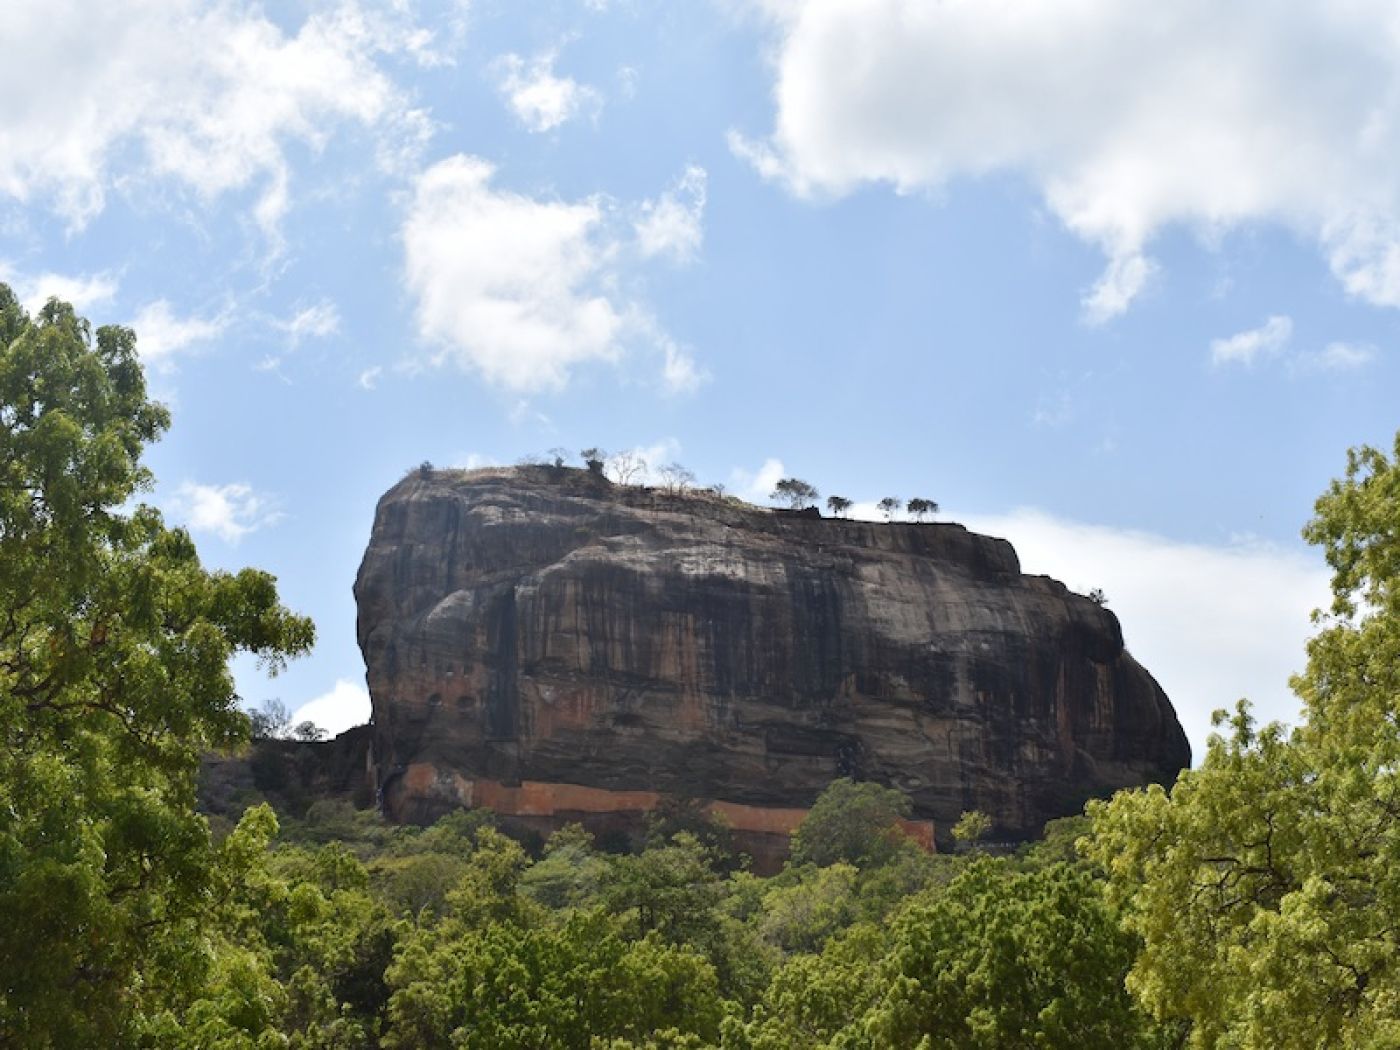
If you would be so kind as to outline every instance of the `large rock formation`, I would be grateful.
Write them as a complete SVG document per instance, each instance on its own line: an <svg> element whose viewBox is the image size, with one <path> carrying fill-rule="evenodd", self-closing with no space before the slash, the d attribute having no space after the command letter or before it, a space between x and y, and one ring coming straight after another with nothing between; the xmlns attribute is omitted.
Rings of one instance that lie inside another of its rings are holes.
<svg viewBox="0 0 1400 1050"><path fill-rule="evenodd" d="M575 815L646 811L666 795L715 801L737 826L783 832L831 779L846 775L899 787L940 834L966 809L981 808L1007 837L1034 834L1047 819L1076 812L1086 799L1125 786L1169 780L1189 761L1189 747L1168 700L1152 677L1125 651L1115 615L1050 578L1022 575L1011 544L949 524L878 524L772 511L705 493L677 495L613 485L584 471L532 467L509 470L414 472L382 497L355 590L374 715L373 760L384 809L398 819L427 819L448 806L482 804L547 823Z"/></svg>

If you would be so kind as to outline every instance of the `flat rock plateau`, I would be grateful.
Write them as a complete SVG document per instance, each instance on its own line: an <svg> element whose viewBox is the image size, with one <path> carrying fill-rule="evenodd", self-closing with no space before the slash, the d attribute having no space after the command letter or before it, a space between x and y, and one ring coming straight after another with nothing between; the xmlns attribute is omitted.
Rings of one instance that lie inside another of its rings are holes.
<svg viewBox="0 0 1400 1050"><path fill-rule="evenodd" d="M1023 575L1011 544L947 523L871 523L765 509L707 492L673 493L615 484L581 469L521 467L470 471L414 470L382 497L355 587L359 631L373 709L369 764L380 804L391 819L424 822L456 806L484 805L540 831L577 818L595 827L632 827L665 799L697 800L754 840L783 838L829 781L846 776L897 787L914 805L912 833L945 842L950 825L967 809L986 811L999 838L1032 837L1047 820L1078 812L1086 799L1152 781L1169 782L1190 760L1189 746L1164 691L1126 650L1114 613L1047 577Z"/></svg>

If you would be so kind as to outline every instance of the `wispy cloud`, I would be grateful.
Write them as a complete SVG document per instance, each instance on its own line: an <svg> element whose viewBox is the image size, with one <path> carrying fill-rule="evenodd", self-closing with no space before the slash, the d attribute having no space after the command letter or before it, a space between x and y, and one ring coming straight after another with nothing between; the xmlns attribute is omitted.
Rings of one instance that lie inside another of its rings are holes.
<svg viewBox="0 0 1400 1050"><path fill-rule="evenodd" d="M50 272L27 274L0 259L0 281L11 286L22 305L31 314L36 313L51 297L70 303L79 314L87 314L93 307L112 302L120 286L117 277L109 272L79 275Z"/></svg>
<svg viewBox="0 0 1400 1050"><path fill-rule="evenodd" d="M137 347L143 362L159 367L168 367L175 355L194 345L217 338L228 326L228 315L209 317L178 317L167 300L159 299L144 306L130 323L137 336Z"/></svg>
<svg viewBox="0 0 1400 1050"><path fill-rule="evenodd" d="M319 302L302 308L288 318L274 322L275 326L287 335L293 346L308 338L324 338L339 332L341 321L338 309L332 301L324 299Z"/></svg>
<svg viewBox="0 0 1400 1050"><path fill-rule="evenodd" d="M657 198L643 202L634 225L639 249L645 257L666 256L679 263L690 262L696 257L703 243L703 214L706 201L707 172L696 164L687 167L675 183Z"/></svg>
<svg viewBox="0 0 1400 1050"><path fill-rule="evenodd" d="M1276 315L1270 317L1259 327L1241 332L1226 338L1214 339L1210 345L1212 363L1217 366L1237 364L1251 367L1258 359L1279 354L1287 345L1293 333L1293 323L1288 316Z"/></svg>

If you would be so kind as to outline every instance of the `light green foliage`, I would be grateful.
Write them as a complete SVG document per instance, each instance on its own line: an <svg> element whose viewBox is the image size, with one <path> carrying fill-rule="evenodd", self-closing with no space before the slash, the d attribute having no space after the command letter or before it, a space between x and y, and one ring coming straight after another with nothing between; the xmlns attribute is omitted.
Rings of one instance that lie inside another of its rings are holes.
<svg viewBox="0 0 1400 1050"><path fill-rule="evenodd" d="M1331 614L1317 614L1320 632L1308 645L1308 669L1293 682L1305 705L1305 722L1292 734L1275 725L1256 729L1243 702L1212 739L1201 768L1182 774L1174 788L1125 793L1091 809L1095 829L1087 853L1108 871L1114 896L1144 943L1129 985L1154 1014L1191 1024L1190 1045L1287 1048L1400 1046L1400 674L1400 445L1394 459L1368 447L1349 454L1347 474L1322 496L1304 536L1322 546L1334 572Z"/></svg>
<svg viewBox="0 0 1400 1050"><path fill-rule="evenodd" d="M1119 926L1089 872L1062 864L1023 874L1003 860L981 858L928 902L914 903L895 920L889 953L879 966L878 984L885 990L872 1010L832 1044L844 1047L914 1046L927 1037L929 1048L1007 1048L1048 1046L1116 1050L1159 1045L1161 1037L1137 1011L1122 984L1136 944Z"/></svg>
<svg viewBox="0 0 1400 1050"><path fill-rule="evenodd" d="M843 778L833 782L816 801L792 837L792 859L795 864L812 864L823 867L842 861L860 867L877 866L890 860L902 846L904 837L897 827L897 821L910 813L910 802L903 793L871 782L858 783Z"/></svg>
<svg viewBox="0 0 1400 1050"><path fill-rule="evenodd" d="M656 931L671 943L687 943L706 936L713 924L714 910L723 892L722 881L715 867L718 859L713 850L701 845L693 835L683 832L677 834L668 845L651 848L638 855L616 857L605 891L605 898L615 911L631 914L641 933Z"/></svg>
<svg viewBox="0 0 1400 1050"><path fill-rule="evenodd" d="M477 848L459 885L448 896L448 914L442 921L424 923L401 947L387 976L394 989L385 1047L588 1047L594 1037L642 1040L669 1029L716 1039L722 1010L714 968L693 948L667 944L657 928L636 939L628 934L633 924L597 908L571 911L555 924L547 912L518 892L528 861L519 846L488 828L477 832ZM666 908L659 906L649 914L658 919ZM668 854L664 867L676 860Z"/></svg>
<svg viewBox="0 0 1400 1050"><path fill-rule="evenodd" d="M873 924L861 924L826 942L820 954L801 954L793 956L775 973L749 1023L728 1022L724 1028L724 1050L812 1050L829 1045L829 1041L873 1006L879 996L876 965L887 949L887 931Z"/></svg>
<svg viewBox="0 0 1400 1050"><path fill-rule="evenodd" d="M857 913L856 894L859 871L848 863L838 863L825 868L806 867L796 873L796 881L789 885L778 883L764 894L759 929L765 939L788 952L810 952L818 950L829 937L853 922Z"/></svg>
<svg viewBox="0 0 1400 1050"><path fill-rule="evenodd" d="M1135 942L1119 928L1089 871L1063 864L1022 873L1008 861L979 858L946 887L910 902L887 929L865 924L828 943L820 955L795 955L776 975L753 1021L742 1029L732 1024L726 1032L726 1047L773 1050L783 1046L881 1049L887 1047L967 1048L1076 1047L1116 1050L1163 1045L1160 1034L1137 1012L1123 985Z"/></svg>
<svg viewBox="0 0 1400 1050"><path fill-rule="evenodd" d="M95 333L65 305L52 301L32 321L0 285L0 976L0 1044L28 1046L117 1046L129 1041L140 1019L199 984L209 960L198 944L215 857L206 822L194 812L194 778L201 750L235 741L247 732L248 720L238 711L228 661L237 652L253 653L272 670L313 643L312 625L279 605L273 577L250 569L235 574L205 571L186 532L167 528L156 510L128 502L152 481L139 456L169 425L166 409L148 400L131 330L106 326Z"/></svg>
<svg viewBox="0 0 1400 1050"><path fill-rule="evenodd" d="M974 846L983 839L990 830L992 826L991 818L986 814L978 810L964 811L951 830L953 837L961 846Z"/></svg>
<svg viewBox="0 0 1400 1050"><path fill-rule="evenodd" d="M553 909L591 906L599 901L603 887L610 873L609 862L595 852L593 837L578 824L570 824L552 834L545 846L544 856L524 873L521 884L523 892L541 904Z"/></svg>

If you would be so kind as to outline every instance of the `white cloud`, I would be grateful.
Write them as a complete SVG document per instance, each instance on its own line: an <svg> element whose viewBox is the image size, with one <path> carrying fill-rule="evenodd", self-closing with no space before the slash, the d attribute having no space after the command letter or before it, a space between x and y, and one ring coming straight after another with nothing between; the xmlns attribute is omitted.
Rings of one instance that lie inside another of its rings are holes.
<svg viewBox="0 0 1400 1050"><path fill-rule="evenodd" d="M1101 321L1121 312L1141 292L1153 271L1147 248L1164 227L1181 223L1208 238L1239 224L1275 221L1316 240L1346 292L1373 303L1400 307L1400 68L1400 19L1389 0L1216 3L1209 0L1106 0L914 3L909 0L812 0L802 3L749 0L774 26L775 127L759 142L732 133L731 148L764 175L810 196L845 194L868 182L884 182L905 193L936 189L956 179L1008 172L1026 177L1066 228L1105 252L1108 269L1084 300L1087 318Z"/></svg>
<svg viewBox="0 0 1400 1050"><path fill-rule="evenodd" d="M335 736L355 726L366 724L369 720L371 712L371 700L366 688L361 684L350 679L338 678L331 689L296 708L291 717L291 724L295 726L305 721L310 721Z"/></svg>
<svg viewBox="0 0 1400 1050"><path fill-rule="evenodd" d="M227 317L202 318L196 317L179 318L175 316L168 301L160 299L145 305L130 323L137 336L137 347L143 361L149 365L166 366L174 355L192 345L214 339L224 331L228 323Z"/></svg>
<svg viewBox="0 0 1400 1050"><path fill-rule="evenodd" d="M51 297L70 303L79 315L84 315L94 306L111 302L118 289L118 283L115 277L105 272L89 275L67 275L49 272L32 275L23 274L0 260L0 281L10 286L26 311L34 315Z"/></svg>
<svg viewBox="0 0 1400 1050"><path fill-rule="evenodd" d="M778 458L768 457L758 469L751 471L744 468L734 468L730 474L731 486L736 496L756 504L767 504L778 481L787 475L783 462Z"/></svg>
<svg viewBox="0 0 1400 1050"><path fill-rule="evenodd" d="M1075 404L1068 391L1061 390L1051 394L1047 393L1040 396L1035 410L1032 416L1033 425L1051 428L1063 427L1075 418Z"/></svg>
<svg viewBox="0 0 1400 1050"><path fill-rule="evenodd" d="M1376 347L1370 344L1335 341L1329 344L1322 350L1304 357L1302 361L1303 368L1333 371L1352 371L1366 366L1375 360L1378 352Z"/></svg>
<svg viewBox="0 0 1400 1050"><path fill-rule="evenodd" d="M362 371L358 377L357 382L360 387L365 390L372 390L376 388L377 383L383 372L383 366L373 366Z"/></svg>
<svg viewBox="0 0 1400 1050"><path fill-rule="evenodd" d="M1147 533L1068 521L1025 508L1005 515L969 517L963 523L976 531L1009 539L1019 553L1024 571L1050 575L1082 594L1097 586L1107 593L1110 608L1119 616L1130 651L1156 677L1173 702L1199 763L1210 728L1210 713L1245 697L1252 701L1261 720L1298 721L1299 703L1287 688L1288 677L1305 665L1304 643L1311 631L1309 613L1329 600L1329 576L1320 558L1254 541L1217 545L1186 543Z"/></svg>
<svg viewBox="0 0 1400 1050"><path fill-rule="evenodd" d="M285 31L244 0L208 4L194 0L129 0L120 4L94 4L68 0L11 0L0 25L0 139L0 194L23 202L44 198L76 229L101 211L112 185L130 176L168 178L209 199L231 191L255 189L254 218L273 239L290 199L290 146L320 150L335 131L347 124L373 130L382 160L403 159L426 134L426 117L413 109L378 64L382 53L423 50L422 33L399 14L345 0L321 6L293 32Z"/></svg>
<svg viewBox="0 0 1400 1050"><path fill-rule="evenodd" d="M323 300L300 310L288 319L274 322L275 327L287 334L290 340L294 345L307 338L325 338L340 331L340 316L336 305L329 300Z"/></svg>
<svg viewBox="0 0 1400 1050"><path fill-rule="evenodd" d="M518 120L531 132L544 132L552 130L586 111L596 114L602 104L602 97L597 90L567 77L556 77L553 68L557 53L550 51L536 56L527 62L514 52L503 56L493 64L497 77L497 88Z"/></svg>
<svg viewBox="0 0 1400 1050"><path fill-rule="evenodd" d="M449 468L468 470L475 470L487 467L494 467L502 465L495 458L481 453L471 452L463 456L459 455L454 462L448 464Z"/></svg>
<svg viewBox="0 0 1400 1050"><path fill-rule="evenodd" d="M639 249L644 257L665 255L680 263L692 261L698 253L703 241L703 213L706 201L707 172L702 167L690 165L669 189L657 198L643 203L634 226Z"/></svg>
<svg viewBox="0 0 1400 1050"><path fill-rule="evenodd" d="M458 155L431 166L418 180L403 232L407 286L417 301L417 327L422 338L443 348L435 361L450 360L481 375L489 382L520 392L564 387L572 367L585 362L618 360L630 308L611 299L613 246L601 229L604 218L600 202L542 201L493 187L494 168L482 159Z"/></svg>
<svg viewBox="0 0 1400 1050"><path fill-rule="evenodd" d="M1257 328L1241 332L1229 337L1212 340L1210 346L1212 363L1217 366L1232 364L1252 366L1258 358L1277 355L1284 349L1292 336L1293 324L1290 317L1276 315L1268 318L1264 324Z"/></svg>
<svg viewBox="0 0 1400 1050"><path fill-rule="evenodd" d="M616 79L618 83L618 90L622 98L628 100L635 98L637 93L637 86L640 74L636 68L628 65L624 65L619 67L616 73Z"/></svg>
<svg viewBox="0 0 1400 1050"><path fill-rule="evenodd" d="M167 509L179 520L185 523L191 531L211 533L230 544L237 544L244 536L276 522L282 515L268 498L258 494L247 484L208 485L184 481L178 488L173 499L168 502Z"/></svg>
<svg viewBox="0 0 1400 1050"><path fill-rule="evenodd" d="M667 340L664 345L665 360L662 375L663 388L669 393L676 394L691 393L709 380L709 374L699 366L689 352L676 345L673 341Z"/></svg>

